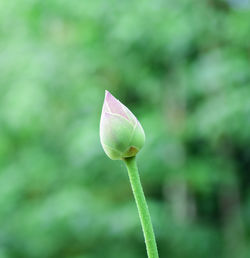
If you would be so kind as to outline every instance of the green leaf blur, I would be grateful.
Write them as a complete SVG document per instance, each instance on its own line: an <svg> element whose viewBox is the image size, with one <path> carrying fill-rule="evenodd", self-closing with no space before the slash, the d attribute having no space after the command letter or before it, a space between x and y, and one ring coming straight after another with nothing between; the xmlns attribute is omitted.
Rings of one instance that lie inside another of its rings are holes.
<svg viewBox="0 0 250 258"><path fill-rule="evenodd" d="M99 138L99 123L105 88L120 100L138 117L145 131L147 142L138 155L138 162L142 182L149 205L161 258L250 258L250 27L250 3L246 0L171 0L81 1L52 0L48 1L28 0L1 0L0 5L0 258L142 258L147 256L138 216L125 167L121 161L111 161L102 150Z"/></svg>

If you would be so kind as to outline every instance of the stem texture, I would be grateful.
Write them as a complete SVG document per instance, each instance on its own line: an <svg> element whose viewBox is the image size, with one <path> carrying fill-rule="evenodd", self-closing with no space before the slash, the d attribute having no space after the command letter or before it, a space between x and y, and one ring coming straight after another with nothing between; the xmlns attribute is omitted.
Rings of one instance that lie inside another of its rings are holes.
<svg viewBox="0 0 250 258"><path fill-rule="evenodd" d="M154 233L150 215L144 194L139 175L135 157L130 157L132 158L125 158L124 160L127 168L130 181L133 192L137 207L142 227L146 246L147 252L149 258L158 258L158 252Z"/></svg>

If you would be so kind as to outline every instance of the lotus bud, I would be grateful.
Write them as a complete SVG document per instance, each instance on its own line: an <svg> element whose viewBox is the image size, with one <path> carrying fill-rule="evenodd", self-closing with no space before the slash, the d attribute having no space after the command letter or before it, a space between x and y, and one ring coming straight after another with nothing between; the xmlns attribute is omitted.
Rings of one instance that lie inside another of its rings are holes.
<svg viewBox="0 0 250 258"><path fill-rule="evenodd" d="M145 136L144 131L140 123L130 110L118 100L110 93L107 91L105 91L105 97L102 110L100 125L100 138L102 146L105 152L110 159L117 160L129 157L135 156L143 146L145 141Z"/></svg>

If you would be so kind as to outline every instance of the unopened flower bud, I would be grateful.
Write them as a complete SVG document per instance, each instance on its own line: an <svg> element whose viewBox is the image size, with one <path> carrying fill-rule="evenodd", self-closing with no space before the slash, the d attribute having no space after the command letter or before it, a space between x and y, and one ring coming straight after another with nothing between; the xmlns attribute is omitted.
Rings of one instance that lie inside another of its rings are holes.
<svg viewBox="0 0 250 258"><path fill-rule="evenodd" d="M102 146L105 152L110 159L116 160L135 156L138 152L143 146L145 141L145 136L144 131L140 123L130 110L125 106L110 93L106 90L105 95L100 124L100 138Z"/></svg>

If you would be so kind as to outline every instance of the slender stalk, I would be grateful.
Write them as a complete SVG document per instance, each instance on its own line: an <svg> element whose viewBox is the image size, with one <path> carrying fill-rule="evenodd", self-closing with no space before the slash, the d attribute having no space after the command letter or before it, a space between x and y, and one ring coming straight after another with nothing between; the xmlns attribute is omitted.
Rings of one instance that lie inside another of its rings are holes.
<svg viewBox="0 0 250 258"><path fill-rule="evenodd" d="M127 168L130 181L134 196L139 214L140 219L143 231L145 241L147 252L149 258L158 258L158 252L154 233L150 215L144 194L139 175L135 156L130 158L124 158L125 163Z"/></svg>

